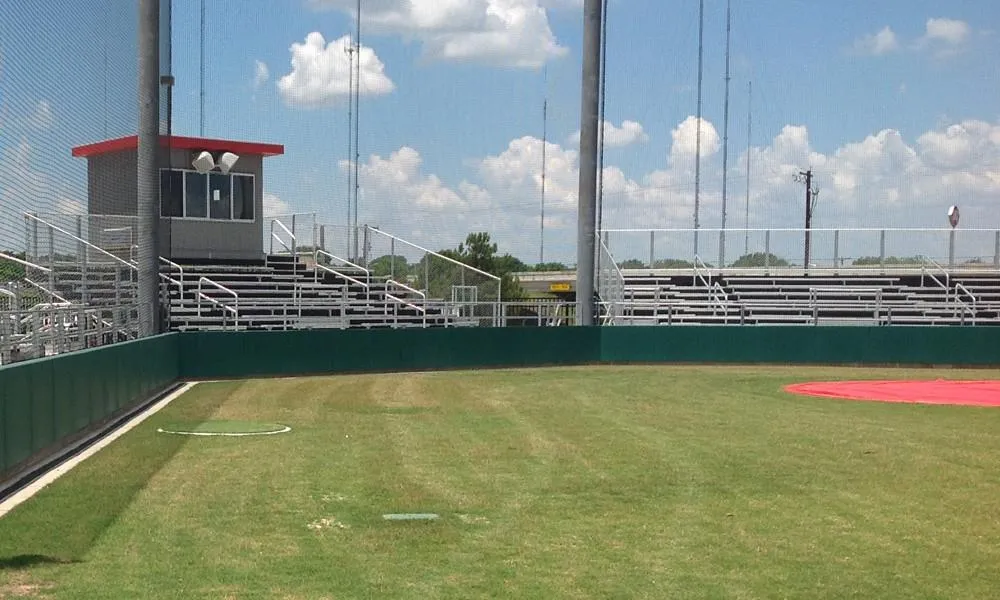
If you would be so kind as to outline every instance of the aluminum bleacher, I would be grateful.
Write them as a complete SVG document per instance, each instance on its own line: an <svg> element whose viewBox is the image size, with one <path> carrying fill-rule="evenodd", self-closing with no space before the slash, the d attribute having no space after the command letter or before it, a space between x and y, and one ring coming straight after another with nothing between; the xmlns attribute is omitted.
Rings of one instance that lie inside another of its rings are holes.
<svg viewBox="0 0 1000 600"><path fill-rule="evenodd" d="M993 273L931 274L926 272L822 274L759 274L734 271L706 273L624 271L625 305L619 323L640 325L757 324L796 325L1000 325L1000 275Z"/></svg>
<svg viewBox="0 0 1000 600"><path fill-rule="evenodd" d="M271 255L261 261L189 261L184 264L163 260L161 270L162 290L169 307L169 325L172 330L249 329L265 330L315 328L438 327L460 325L462 320L435 303L426 301L419 292L385 278L375 278L361 268L349 266L325 267L308 266L298 257Z"/></svg>

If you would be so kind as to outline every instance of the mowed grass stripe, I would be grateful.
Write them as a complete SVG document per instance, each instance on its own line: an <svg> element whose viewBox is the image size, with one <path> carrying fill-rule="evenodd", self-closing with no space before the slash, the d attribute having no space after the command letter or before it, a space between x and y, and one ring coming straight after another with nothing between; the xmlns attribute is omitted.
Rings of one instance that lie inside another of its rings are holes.
<svg viewBox="0 0 1000 600"><path fill-rule="evenodd" d="M994 464L1000 445L1000 410L877 404L798 397L780 392L785 383L815 379L905 377L968 377L952 371L876 371L849 369L591 367L583 368L291 379L201 385L0 522L0 565L0 586L35 585L48 597L241 598L621 597L680 598L842 597L987 598L1000 583L995 567L1000 551L1000 485ZM287 424L293 432L270 437L185 439L154 433L161 423L209 419ZM435 512L443 517L435 522L385 522L382 513Z"/></svg>

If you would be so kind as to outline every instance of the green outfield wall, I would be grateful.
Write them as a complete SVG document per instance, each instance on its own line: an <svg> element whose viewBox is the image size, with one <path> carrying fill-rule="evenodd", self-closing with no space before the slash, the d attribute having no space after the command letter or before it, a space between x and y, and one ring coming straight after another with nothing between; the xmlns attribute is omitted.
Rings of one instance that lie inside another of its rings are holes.
<svg viewBox="0 0 1000 600"><path fill-rule="evenodd" d="M762 364L947 365L963 367L1000 367L1000 327L791 327L677 326L673 327L539 328L473 328L390 330L311 330L280 332L197 332L167 335L7 366L0 368L0 486L14 474L99 429L182 378L194 380L323 374L456 369L634 363L749 363Z"/></svg>
<svg viewBox="0 0 1000 600"><path fill-rule="evenodd" d="M12 475L61 450L176 382L178 378L179 333L161 336L0 367L0 485Z"/></svg>

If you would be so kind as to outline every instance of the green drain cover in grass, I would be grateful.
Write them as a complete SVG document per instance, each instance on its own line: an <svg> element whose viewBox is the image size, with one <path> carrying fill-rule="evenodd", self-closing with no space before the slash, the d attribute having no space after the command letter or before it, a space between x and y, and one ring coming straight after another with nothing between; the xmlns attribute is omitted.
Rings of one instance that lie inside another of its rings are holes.
<svg viewBox="0 0 1000 600"><path fill-rule="evenodd" d="M212 420L194 424L190 423L184 424L175 423L158 429L159 433L199 436L227 436L232 437L266 435L271 435L290 432L291 428L280 424L225 420Z"/></svg>

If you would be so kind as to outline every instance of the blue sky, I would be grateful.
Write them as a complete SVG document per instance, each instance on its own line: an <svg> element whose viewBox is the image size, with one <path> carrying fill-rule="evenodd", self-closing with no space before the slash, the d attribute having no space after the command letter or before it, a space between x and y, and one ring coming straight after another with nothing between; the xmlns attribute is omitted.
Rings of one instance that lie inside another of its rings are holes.
<svg viewBox="0 0 1000 600"><path fill-rule="evenodd" d="M960 203L971 224L1000 228L1000 66L1000 6L994 0L900 1L733 0L732 87L730 121L730 226L743 226L748 80L754 84L750 227L799 226L801 188L790 179L796 168L813 167L822 190L817 226L943 226L941 215L950 202ZM453 246L471 229L489 229L507 249L529 255L537 248L543 99L548 99L547 242L571 250L575 226L576 148L571 136L578 130L582 0L467 0L463 3L434 3L423 0L364 0L362 41L382 66L370 71L376 86L390 82L382 94L363 96L361 110L362 196L360 218L430 246ZM343 77L302 63L299 77L283 90L281 80L295 71L292 47L316 32L326 45L353 32L352 0L207 0L206 136L283 143L288 154L266 162L268 201L273 209L320 213L320 221L339 225L345 219L347 120ZM696 108L697 1L611 0L609 13L607 119L616 129L606 153L606 223L615 228L692 226L694 158L687 143ZM16 31L0 25L3 67L0 90L7 112L32 113L44 96L55 116L46 138L78 144L102 134L91 111L98 89L90 97L52 83L57 76L39 59L64 36L79 40L106 25L85 19L58 29L29 17L30 1ZM706 0L701 209L703 228L720 226L725 1ZM199 134L199 0L173 0L173 73L176 77L174 116L175 134ZM524 11L504 28L485 16L490 6ZM8 123L0 135L0 150L10 154L20 136ZM127 11L116 13L125 34L115 40L124 55L130 48ZM123 59L114 74L124 92L135 64ZM111 121L126 124L132 113L126 104ZM81 60L99 63L94 49L84 45ZM329 93L309 90L311 80ZM316 56L334 61L337 52Z"/></svg>

